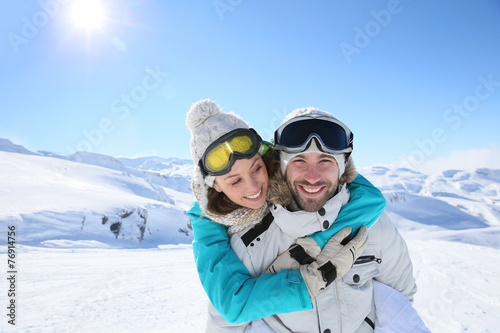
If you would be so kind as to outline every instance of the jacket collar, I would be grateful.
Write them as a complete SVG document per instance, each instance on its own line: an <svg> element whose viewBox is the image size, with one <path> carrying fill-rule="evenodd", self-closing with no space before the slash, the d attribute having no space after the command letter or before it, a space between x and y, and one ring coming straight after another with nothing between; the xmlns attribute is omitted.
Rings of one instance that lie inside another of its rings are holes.
<svg viewBox="0 0 500 333"><path fill-rule="evenodd" d="M345 184L344 184L336 195L326 202L324 206L317 212L307 212L303 210L291 211L279 204L270 206L270 210L274 217L274 221L282 231L290 237L293 238L303 237L318 231L323 231L329 228L333 223L337 217L342 206L349 201L349 192Z"/></svg>

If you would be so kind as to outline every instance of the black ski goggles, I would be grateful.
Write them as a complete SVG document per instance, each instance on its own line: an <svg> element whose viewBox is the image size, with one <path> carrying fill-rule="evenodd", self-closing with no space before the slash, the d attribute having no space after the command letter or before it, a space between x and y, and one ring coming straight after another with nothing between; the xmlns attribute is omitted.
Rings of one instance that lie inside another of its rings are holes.
<svg viewBox="0 0 500 333"><path fill-rule="evenodd" d="M299 153L305 151L314 137L320 145L319 149L324 152L333 154L346 153L352 152L353 144L353 134L345 124L336 119L328 117L322 117L314 118L310 116L300 116L287 121L276 130L274 135L275 149L284 151L288 153Z"/></svg>
<svg viewBox="0 0 500 333"><path fill-rule="evenodd" d="M228 173L237 159L252 158L259 150L262 142L261 138L254 129L250 128L251 129L236 129L222 136L209 145L199 162L200 169L204 177L208 175L217 176Z"/></svg>

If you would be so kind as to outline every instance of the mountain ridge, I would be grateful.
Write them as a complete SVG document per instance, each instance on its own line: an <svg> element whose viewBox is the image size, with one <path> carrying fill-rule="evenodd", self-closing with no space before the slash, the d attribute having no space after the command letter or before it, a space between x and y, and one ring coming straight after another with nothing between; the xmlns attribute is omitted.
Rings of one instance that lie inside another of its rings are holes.
<svg viewBox="0 0 500 333"><path fill-rule="evenodd" d="M28 236L24 239L31 245L67 244L81 240L102 242L103 246L148 247L164 244L191 243L192 239L189 219L184 215L193 198L190 187L190 182L194 166L191 160L150 156L133 158L109 156L95 153L79 152L67 156L48 152L31 151L6 139L0 139L0 171L4 176L0 178L0 198L11 208L0 211L0 220L17 221L24 226ZM500 248L500 175L500 170L481 168L470 171L453 169L429 175L409 169L378 165L357 170L381 190L387 201L387 212L395 224L407 237L422 238L427 233L443 238Z"/></svg>

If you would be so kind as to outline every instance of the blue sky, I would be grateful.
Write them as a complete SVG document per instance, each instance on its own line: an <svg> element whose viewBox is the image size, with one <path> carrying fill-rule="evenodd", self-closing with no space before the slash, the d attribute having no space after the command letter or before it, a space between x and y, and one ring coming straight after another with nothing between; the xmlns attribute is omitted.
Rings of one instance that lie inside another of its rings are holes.
<svg viewBox="0 0 500 333"><path fill-rule="evenodd" d="M287 113L298 107L313 106L332 113L349 126L355 135L353 155L358 166L410 161L412 165L465 150L486 152L491 157L500 152L500 60L500 2L493 0L467 1L396 0L386 1L294 1L204 0L182 1L128 0L96 0L102 8L103 22L94 28L77 25L79 16L71 15L77 0L43 0L37 1L9 2L0 13L0 89L1 93L0 136L31 149L68 154L79 149L115 156L156 156L190 158L189 133L185 125L185 115L192 103L208 97L228 111L237 112L268 140Z"/></svg>

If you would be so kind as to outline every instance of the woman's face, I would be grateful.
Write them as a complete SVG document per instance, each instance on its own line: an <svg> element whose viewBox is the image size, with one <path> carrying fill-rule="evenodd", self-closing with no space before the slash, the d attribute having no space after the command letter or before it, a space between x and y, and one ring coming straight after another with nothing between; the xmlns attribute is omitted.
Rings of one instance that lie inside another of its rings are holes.
<svg viewBox="0 0 500 333"><path fill-rule="evenodd" d="M220 176L216 176L214 186L216 191L225 193L228 198L235 203L248 208L257 209L263 206L266 202L268 179L267 171L264 162L258 153L250 159L238 159L233 165L230 172Z"/></svg>

